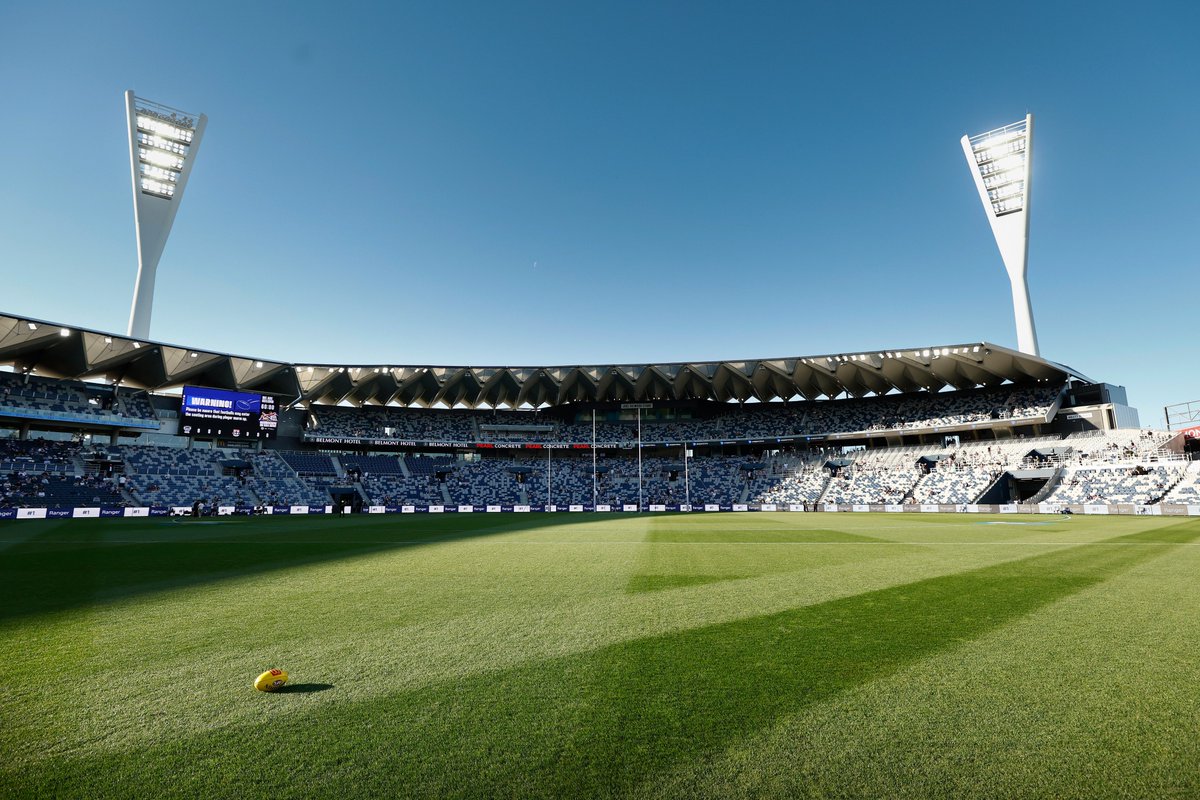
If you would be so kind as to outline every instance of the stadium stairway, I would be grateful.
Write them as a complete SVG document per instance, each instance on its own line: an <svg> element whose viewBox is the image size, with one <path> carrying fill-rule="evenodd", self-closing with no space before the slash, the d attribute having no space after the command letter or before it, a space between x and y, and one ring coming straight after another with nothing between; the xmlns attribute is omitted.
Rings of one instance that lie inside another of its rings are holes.
<svg viewBox="0 0 1200 800"><path fill-rule="evenodd" d="M1196 502L1196 498L1200 493L1200 461L1194 461L1189 464L1180 480L1172 486L1170 490L1164 497L1162 502L1170 502L1186 504Z"/></svg>
<svg viewBox="0 0 1200 800"><path fill-rule="evenodd" d="M1163 493L1154 499L1153 503L1162 503L1178 487L1182 484L1190 483L1194 476L1194 472L1195 468L1200 467L1200 462L1192 462L1180 473L1178 479L1172 482Z"/></svg>
<svg viewBox="0 0 1200 800"><path fill-rule="evenodd" d="M404 457L399 457L398 461L402 475L406 478L411 478L412 474L408 466Z"/></svg>
<svg viewBox="0 0 1200 800"><path fill-rule="evenodd" d="M827 495L833 485L833 478L832 475L825 481L825 484L815 502L817 504L824 503Z"/></svg>
<svg viewBox="0 0 1200 800"><path fill-rule="evenodd" d="M445 483L441 483L439 486L441 494L443 499L443 503L448 506L454 504L448 488Z"/></svg>
<svg viewBox="0 0 1200 800"><path fill-rule="evenodd" d="M328 454L333 466L337 478L346 478L346 471L337 455L331 453Z"/></svg>
<svg viewBox="0 0 1200 800"><path fill-rule="evenodd" d="M1067 469L1065 465L1059 464L1056 468L1053 474L1047 481L1040 491L1027 501L1030 504L1037 504L1044 501L1060 486ZM999 479L1005 477L1002 473Z"/></svg>

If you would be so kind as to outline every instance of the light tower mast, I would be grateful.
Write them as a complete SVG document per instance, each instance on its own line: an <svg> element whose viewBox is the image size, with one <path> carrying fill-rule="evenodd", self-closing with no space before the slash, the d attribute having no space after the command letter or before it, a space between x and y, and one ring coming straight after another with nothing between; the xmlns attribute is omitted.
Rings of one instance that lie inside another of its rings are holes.
<svg viewBox="0 0 1200 800"><path fill-rule="evenodd" d="M1036 356L1040 355L1027 281L1030 182L1032 157L1033 115L1028 113L1024 120L974 136L962 136L961 143L997 244L1010 279L1019 351Z"/></svg>
<svg viewBox="0 0 1200 800"><path fill-rule="evenodd" d="M128 330L129 337L148 340L152 313L156 270L172 226L206 126L207 118L204 114L194 115L136 97L131 89L124 93L127 113L138 259L138 269Z"/></svg>

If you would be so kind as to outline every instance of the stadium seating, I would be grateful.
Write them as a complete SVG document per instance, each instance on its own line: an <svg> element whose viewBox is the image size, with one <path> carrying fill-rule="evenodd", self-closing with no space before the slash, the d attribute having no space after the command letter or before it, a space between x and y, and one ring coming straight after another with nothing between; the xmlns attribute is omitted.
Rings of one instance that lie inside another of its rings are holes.
<svg viewBox="0 0 1200 800"><path fill-rule="evenodd" d="M523 503L524 485L519 482L517 474L509 470L513 463L503 459L491 459L464 463L447 478L446 487L452 502L457 505L471 504L484 506L489 504L512 505Z"/></svg>
<svg viewBox="0 0 1200 800"><path fill-rule="evenodd" d="M45 472L39 474L17 471L0 476L0 506L14 507L34 507L119 506L124 504L121 493L111 480L95 476L79 476L75 477L55 475Z"/></svg>
<svg viewBox="0 0 1200 800"><path fill-rule="evenodd" d="M1124 429L1111 431L1071 434L1064 439L1064 444L1071 447L1074 452L1076 463L1093 463L1099 461L1115 462L1145 460L1162 455L1161 448L1172 436L1166 432L1137 429Z"/></svg>
<svg viewBox="0 0 1200 800"><path fill-rule="evenodd" d="M190 506L199 499L211 506L232 505L254 505L257 499L242 479L222 474L221 461L229 457L223 451L211 449L190 449L138 445L109 448L109 453L123 460L128 489L135 500L142 505L177 506Z"/></svg>
<svg viewBox="0 0 1200 800"><path fill-rule="evenodd" d="M549 504L564 506L575 504L591 503L593 499L593 476L591 459L562 459L552 462L549 468L550 495L547 494L546 463L540 460L525 484L526 491L531 504L541 506Z"/></svg>
<svg viewBox="0 0 1200 800"><path fill-rule="evenodd" d="M273 506L293 506L297 505L324 506L330 503L331 499L326 489L297 474L277 451L264 451L247 457L252 469L247 478L247 485L257 496L262 504Z"/></svg>
<svg viewBox="0 0 1200 800"><path fill-rule="evenodd" d="M445 472L453 469L456 461L451 457L438 457L406 456L404 462L410 474L420 476L432 476L440 471Z"/></svg>
<svg viewBox="0 0 1200 800"><path fill-rule="evenodd" d="M315 406L311 409L315 424L310 430L313 435L326 436L426 441L464 441L478 439L478 433L475 427L477 412L374 407L354 408L330 406Z"/></svg>
<svg viewBox="0 0 1200 800"><path fill-rule="evenodd" d="M336 470L332 460L328 455L294 451L278 451L278 455L297 473L301 475L336 475Z"/></svg>
<svg viewBox="0 0 1200 800"><path fill-rule="evenodd" d="M429 504L438 505L444 502L440 486L435 479L428 476L408 477L400 475L372 474L360 482L371 505L408 505Z"/></svg>
<svg viewBox="0 0 1200 800"><path fill-rule="evenodd" d="M1184 476L1180 481L1167 495L1164 502L1188 505L1200 505L1200 462L1192 462L1188 467Z"/></svg>
<svg viewBox="0 0 1200 800"><path fill-rule="evenodd" d="M929 504L965 504L974 503L979 497L996 479L1000 474L998 470L968 467L956 468L950 465L944 466L940 463L926 475L922 477L912 491L912 497L916 503Z"/></svg>
<svg viewBox="0 0 1200 800"><path fill-rule="evenodd" d="M339 456L339 460L346 472L357 472L361 474L380 475L386 474L391 475L403 475L404 471L400 464L398 457L392 456L343 454Z"/></svg>
<svg viewBox="0 0 1200 800"><path fill-rule="evenodd" d="M830 472L820 467L811 466L790 473L773 487L758 494L755 498L757 502L783 504L807 504L816 503L824 493L830 481Z"/></svg>
<svg viewBox="0 0 1200 800"><path fill-rule="evenodd" d="M863 437L847 448L830 439L814 445L770 442L771 437L822 431L908 431L927 426L1045 415L1058 400L1057 387L1008 387L996 390L880 397L861 400L697 406L671 421L643 419L640 481L634 423L599 420L595 437L627 445L598 452L595 478L590 452L499 447L468 456L407 453L327 453L304 449L224 450L146 445L96 446L115 462L119 483L110 497L112 482L86 473L109 468L75 443L0 439L0 475L14 503L51 502L63 497L160 505L189 505L199 498L210 504L327 506L335 495L348 495L376 505L566 505L596 501L612 505L647 504L764 502L781 504L827 502L850 504L919 503L973 503L1006 470L1029 467L1062 469L1049 502L1155 502L1162 497L1184 503L1200 499L1200 486L1192 473L1185 477L1180 456L1164 450L1170 434L1142 429L959 441L956 436L938 436L944 443L882 446L884 439ZM592 423L583 413L572 422L531 411L316 407L316 430L368 431L386 438L402 431L417 440L591 441ZM56 404L87 403L109 390L7 374L0 381L8 396ZM680 441L725 441L746 438L766 439L745 455L700 445L684 472ZM117 412L143 416L155 414L147 394L122 391L116 398Z"/></svg>
<svg viewBox="0 0 1200 800"><path fill-rule="evenodd" d="M70 442L39 440L22 441L15 439L0 439L0 473L16 471L23 471L31 473L64 473L73 471L74 467L73 463L80 453L80 446Z"/></svg>
<svg viewBox="0 0 1200 800"><path fill-rule="evenodd" d="M641 438L645 443L669 443L861 432L906 431L1005 420L1044 421L1061 393L1061 387L1010 388L1005 389L816 402L747 404L737 407L714 404L707 409L711 416L700 419L669 421L643 420ZM312 406L313 423L307 435L410 441L592 442L593 426L590 420L568 422L530 411L488 411L404 409L377 407L360 408ZM625 443L637 440L636 423L601 421L595 425L596 442Z"/></svg>
<svg viewBox="0 0 1200 800"><path fill-rule="evenodd" d="M1068 504L1072 503L1087 504L1150 504L1158 502L1184 475L1185 465L1145 467L1139 466L1073 468L1068 471L1059 485L1047 498L1047 502Z"/></svg>
<svg viewBox="0 0 1200 800"><path fill-rule="evenodd" d="M114 426L135 424L139 427L159 427L159 423L148 396L143 392L118 391L85 384L51 380L0 371L0 410L9 416L59 419Z"/></svg>
<svg viewBox="0 0 1200 800"><path fill-rule="evenodd" d="M855 467L848 472L844 471L832 479L823 498L825 502L853 504L902 504L908 498L923 472L917 467L887 469L883 468Z"/></svg>

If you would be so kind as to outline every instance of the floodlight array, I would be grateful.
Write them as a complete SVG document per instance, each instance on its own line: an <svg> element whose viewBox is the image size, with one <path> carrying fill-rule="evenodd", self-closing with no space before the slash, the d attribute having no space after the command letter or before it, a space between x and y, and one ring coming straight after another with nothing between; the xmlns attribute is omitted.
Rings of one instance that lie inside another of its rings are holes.
<svg viewBox="0 0 1200 800"><path fill-rule="evenodd" d="M140 131L146 131L159 137L176 140L185 144L190 144L194 136L194 131L174 124L139 113L137 119L137 126Z"/></svg>
<svg viewBox="0 0 1200 800"><path fill-rule="evenodd" d="M995 215L1001 216L1023 210L1025 206L1028 140L1027 126L1025 120L970 138L970 144L977 168Z"/></svg>
<svg viewBox="0 0 1200 800"><path fill-rule="evenodd" d="M173 114L168 118L164 118L162 112L139 106L136 118L139 167L140 172L139 185L143 193L166 199L173 198L195 134L191 119Z"/></svg>

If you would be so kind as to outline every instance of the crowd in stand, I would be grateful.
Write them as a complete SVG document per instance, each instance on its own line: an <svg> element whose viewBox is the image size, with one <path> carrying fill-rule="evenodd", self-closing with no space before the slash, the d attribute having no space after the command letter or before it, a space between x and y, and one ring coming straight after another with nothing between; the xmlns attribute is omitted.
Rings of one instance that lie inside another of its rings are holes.
<svg viewBox="0 0 1200 800"><path fill-rule="evenodd" d="M941 428L1003 420L1028 418L1045 420L1060 392L1059 387L1036 387L1030 388L937 394L925 396L889 396L859 400L817 403L807 422L812 432L836 433L919 430L936 427Z"/></svg>
<svg viewBox="0 0 1200 800"><path fill-rule="evenodd" d="M466 441L478 439L475 423L477 416L475 412L457 410L409 409L382 407L353 408L330 406L312 408L317 425L309 429L309 433L320 436L426 441Z"/></svg>
<svg viewBox="0 0 1200 800"><path fill-rule="evenodd" d="M709 407L710 417L669 421L644 420L641 426L642 442L670 443L862 432L907 431L1011 419L1045 420L1059 395L1059 387L1036 387L934 394L925 396L888 396L855 400L754 404ZM306 433L311 436L323 436L424 441L465 441L592 442L609 443L628 443L638 440L637 421L617 422L583 420L573 423L530 411L405 409L372 407L355 408L315 406L311 409L314 422Z"/></svg>
<svg viewBox="0 0 1200 800"><path fill-rule="evenodd" d="M125 504L120 492L111 479L96 475L68 476L53 474L47 471L36 473L23 470L16 470L0 476L0 507L27 507L121 506Z"/></svg>
<svg viewBox="0 0 1200 800"><path fill-rule="evenodd" d="M58 502L67 496L84 503L189 506L199 498L209 505L327 505L345 497L364 505L567 505L579 503L643 504L817 503L972 503L1006 470L1022 466L1074 468L1052 495L1058 502L1154 502L1180 484L1181 469L1153 464L1169 434L1139 429L1096 433L959 442L956 436L940 437L946 444L849 449L830 441L817 445L768 444L766 455L720 455L702 447L684 464L683 448L676 446L642 454L640 477L635 452L619 449L600 452L594 475L591 458L551 450L552 456L499 448L488 456L331 454L306 450L227 450L140 445L100 446L89 452L75 442L0 440L0 470L5 502L24 504ZM711 414L703 418L647 419L642 422L642 443L763 438L799 433L899 430L1010 418L1043 419L1058 398L1057 388L1011 386L998 390L853 400L698 407L683 413ZM592 441L592 421L565 422L542 412L316 407L313 433L436 441ZM56 404L73 392L89 404L85 389L0 373L0 401L45 391ZM596 440L631 444L638 430L633 423L597 421ZM108 396L120 410L154 415L144 392ZM1200 496L1181 486L1175 494L1186 499ZM1140 473L1132 462L1152 465Z"/></svg>
<svg viewBox="0 0 1200 800"><path fill-rule="evenodd" d="M0 471L13 470L60 472L67 470L79 449L75 443L45 440L37 440L23 441L15 439L2 439L0 443Z"/></svg>
<svg viewBox="0 0 1200 800"><path fill-rule="evenodd" d="M365 504L564 505L596 501L616 506L638 502L638 461L631 451L600 453L594 482L590 457L555 456L549 461L533 453L495 454L481 460L450 456L337 454L265 450L257 453L150 446L84 447L76 442L0 439L0 470L4 502L23 505L65 502L185 506L200 498L208 505L328 505L334 496L350 495ZM844 451L831 447L777 451L767 456L703 455L683 461L682 457L646 455L642 460L640 490L643 504L766 502L777 503L971 503L1007 469L1043 465L1036 453L1048 453L1069 472L1048 500L1054 502L1156 502L1183 478L1183 464L1130 465L1163 442L1164 433L1137 430L1031 439ZM1200 489L1192 481L1172 495L1181 502L1200 498Z"/></svg>

